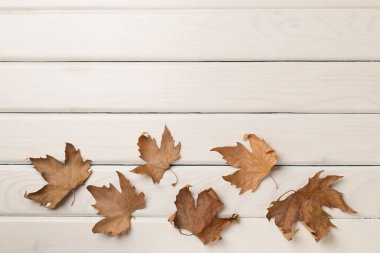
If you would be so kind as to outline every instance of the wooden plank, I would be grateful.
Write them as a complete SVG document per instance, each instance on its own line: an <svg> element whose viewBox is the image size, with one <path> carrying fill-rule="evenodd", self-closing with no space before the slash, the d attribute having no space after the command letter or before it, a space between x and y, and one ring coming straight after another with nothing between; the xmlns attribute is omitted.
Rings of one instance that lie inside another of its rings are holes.
<svg viewBox="0 0 380 253"><path fill-rule="evenodd" d="M0 63L0 75L2 79L0 90L0 111L5 112L279 112L328 113L380 113L380 87L378 83L380 79L380 62L254 62L232 62L144 63L127 62L111 63L71 63L8 63ZM197 99L196 103L188 97Z"/></svg>
<svg viewBox="0 0 380 253"><path fill-rule="evenodd" d="M376 200L380 192L380 167L376 166L358 167L318 167L284 166L276 167L272 174L278 183L280 189L276 189L275 185L270 178L264 180L256 192L239 195L239 190L222 179L222 175L232 174L236 170L226 166L176 166L172 168L179 178L179 184L175 187L171 186L175 179L171 172L167 172L159 185L154 185L150 178L129 172L134 166L93 166L93 173L86 184L100 186L112 183L119 187L116 170L120 171L128 177L139 191L145 191L147 207L134 213L135 217L169 217L175 210L174 201L179 189L188 184L193 185L192 190L195 196L203 190L212 187L218 194L225 205L221 214L226 216L233 213L237 213L242 217L265 217L269 204L290 189L296 190L304 186L309 178L319 171L324 170L323 176L334 174L345 176L342 180L333 187L344 193L344 199L351 207L357 211L358 215L346 214L336 209L326 209L335 218L380 218L380 202L371 200ZM58 209L51 211L23 197L25 191L32 192L41 188L45 183L40 175L30 165L2 165L0 169L0 216L96 216L96 210L91 206L95 201L89 192L83 186L77 190L75 204L71 206L73 197L68 198Z"/></svg>
<svg viewBox="0 0 380 253"><path fill-rule="evenodd" d="M178 61L243 61L260 60L264 61L281 60L380 60L380 37L380 9L283 9L277 10L267 9L251 10L206 10L200 11L178 10L169 10L153 11L149 10L117 11L59 11L13 12L3 11L0 15L0 61Z"/></svg>
<svg viewBox="0 0 380 253"><path fill-rule="evenodd" d="M283 238L280 232L273 223L269 223L266 219L241 219L239 223L232 226L223 233L223 240L210 246L205 246L194 236L183 236L164 219L138 218L132 220L132 228L128 235L113 239L108 236L92 234L91 228L100 219L96 218L42 218L0 217L0 235L2 239L1 249L5 252L21 253L36 252L54 252L58 253L73 252L89 252L93 253L108 252L160 252L164 253L171 252L178 252L179 244L182 252L274 252L280 248L283 253L311 252L320 253L335 251L349 253L365 252L372 253L378 252L380 246L378 238L380 220L354 220L348 219L332 220L338 228L332 230L330 236L321 240L317 245L307 230L301 227L294 240L290 242Z"/></svg>
<svg viewBox="0 0 380 253"><path fill-rule="evenodd" d="M11 1L0 1L0 7L9 9L44 8L61 8L65 9L70 8L84 8L88 9L101 8L126 8L137 9L141 8L158 9L183 9L232 8L357 8L380 7L379 1L375 0L364 0L360 1L352 0L323 0L319 1L309 0L268 0L264 1L258 0L237 0L233 1L223 0L188 0L184 1L166 0L131 0L127 1L121 0L108 0L107 2L100 0L62 0L53 2L48 0L15 0Z"/></svg>
<svg viewBox="0 0 380 253"><path fill-rule="evenodd" d="M380 114L217 114L5 114L0 114L0 163L27 163L26 158L31 157L42 156L47 153L57 157L63 157L64 143L71 142L81 148L84 156L98 164L132 164L141 163L136 143L139 136L142 132L148 132L160 140L165 123L169 126L176 140L182 142L181 159L175 163L180 164L225 164L220 155L209 151L212 147L231 145L235 145L236 141L241 141L244 133L255 133L266 139L271 146L277 150L279 158L279 164L286 165L380 165L380 147L378 143L380 136Z"/></svg>

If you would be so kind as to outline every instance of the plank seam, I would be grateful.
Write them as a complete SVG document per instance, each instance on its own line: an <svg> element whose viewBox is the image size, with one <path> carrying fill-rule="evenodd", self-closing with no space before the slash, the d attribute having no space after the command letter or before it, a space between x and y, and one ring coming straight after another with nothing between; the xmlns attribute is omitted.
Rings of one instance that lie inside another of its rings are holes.
<svg viewBox="0 0 380 253"><path fill-rule="evenodd" d="M294 115L380 115L380 112L343 112L339 113L335 112L279 112L210 112L206 111L202 112L146 112L128 112L108 111L110 112L104 111L0 111L0 114L33 114L53 114L51 115L58 114L56 115L63 114L103 114L126 115L151 114L160 115L158 114L167 115L174 114L183 115L187 114L192 115L192 114L197 115L197 114L208 115L232 114L243 115L247 115L274 114L278 114L283 115L287 114Z"/></svg>
<svg viewBox="0 0 380 253"><path fill-rule="evenodd" d="M380 59L372 60L333 60L329 59L323 60L250 60L252 61L246 60L196 60L198 61L190 60L140 60L142 61L134 60L130 61L122 60L114 60L110 61L104 60L105 61L99 60L1 60L0 58L0 63L200 63L204 62L209 63L263 63L269 63L273 62L274 63L278 62L289 63L295 63L299 62L304 63L316 63L320 62L322 63L326 62L339 63L347 63L354 62L352 63L359 62L357 63L364 62L380 62Z"/></svg>
<svg viewBox="0 0 380 253"><path fill-rule="evenodd" d="M53 12L58 13L72 13L73 11L79 13L104 12L138 12L142 11L153 12L162 12L166 11L179 12L200 12L217 11L221 12L240 11L248 12L252 10L258 11L263 10L278 10L278 9L290 11L295 10L348 10L376 10L380 9L380 6L365 6L361 7L343 7L339 8L329 7L301 7L297 8L291 7L276 8L272 7L250 7L246 8L242 7L214 8L216 7L208 8L144 8L133 8L123 7L119 8L115 7L95 8L94 9L88 8L50 8L23 8L0 7L0 14L3 12L30 13L30 12L39 13Z"/></svg>
<svg viewBox="0 0 380 253"><path fill-rule="evenodd" d="M329 165L323 164L278 164L273 167L280 167L284 166L289 167L376 167L380 166L380 164L362 164L364 165L356 164L327 164ZM234 168L234 167L224 164L218 164L212 163L214 164L172 164L171 167L202 167L206 166L211 167L230 167ZM141 165L144 163L139 164L119 163L94 163L90 165L93 166L100 166L98 167L105 166L125 166L123 167L137 166ZM12 166L16 165L23 166L23 165L28 166L32 166L32 164L28 163L0 163L0 166ZM2 169L1 167L0 170Z"/></svg>
<svg viewBox="0 0 380 253"><path fill-rule="evenodd" d="M65 215L59 216L61 215L56 215L52 216L52 215L48 216L44 215L8 215L10 214L4 215L0 214L0 218L94 218L98 217L99 219L104 218L104 216L96 215L94 212L94 215L89 215L77 216L79 215L73 216ZM333 217L330 219L335 220L379 220L380 218L368 217L369 218L363 217L357 218L337 217ZM168 217L148 216L132 216L132 221L136 219L168 219ZM240 219L263 219L267 220L267 218L258 216L257 217L253 216L249 217L239 216ZM175 211L174 209L173 212Z"/></svg>
<svg viewBox="0 0 380 253"><path fill-rule="evenodd" d="M380 5L363 5L361 6L355 6L351 7L347 6L316 7L301 6L297 7L278 6L274 7L232 7L168 7L125 7L121 6L105 7L99 6L91 7L87 6L79 7L66 7L62 6L52 7L0 7L0 12L45 12L56 11L69 12L102 11L213 11L238 10L236 11L263 10L330 10L328 9L337 10L353 10L380 9Z"/></svg>

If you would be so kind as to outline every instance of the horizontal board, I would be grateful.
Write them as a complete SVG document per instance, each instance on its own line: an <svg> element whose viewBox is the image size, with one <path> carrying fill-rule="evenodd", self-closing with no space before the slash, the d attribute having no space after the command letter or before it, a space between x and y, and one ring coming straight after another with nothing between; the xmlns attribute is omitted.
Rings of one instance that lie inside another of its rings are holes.
<svg viewBox="0 0 380 253"><path fill-rule="evenodd" d="M320 170L324 170L323 176L335 174L345 177L334 185L335 189L344 193L344 199L348 205L358 212L358 215L346 214L337 209L325 209L335 218L380 218L380 201L376 201L380 192L380 166L358 167L319 167L281 166L274 168L272 174L279 186L277 190L271 178L266 178L261 184L257 191L253 193L249 192L239 196L239 190L222 179L222 176L233 173L235 169L225 166L173 166L173 170L180 180L175 188L171 185L175 180L174 175L170 172L165 173L163 179L159 185L154 185L150 178L129 172L134 166L93 166L93 173L85 184L100 186L112 183L119 189L118 179L115 171L121 171L136 186L137 190L145 193L147 205L145 209L139 210L133 214L137 217L169 217L175 210L174 201L179 189L186 185L192 185L192 191L195 196L200 192L211 187L215 190L224 203L224 208L221 214L226 216L237 212L241 217L264 217L271 202L275 200L285 192L291 189L296 190L304 186L312 176ZM0 169L0 215L11 216L96 216L96 210L91 206L95 201L92 196L83 186L76 191L74 204L72 207L73 196L69 197L60 207L53 211L41 206L37 203L23 198L25 191L32 192L38 190L46 183L38 173L29 165L2 165Z"/></svg>
<svg viewBox="0 0 380 253"><path fill-rule="evenodd" d="M375 0L363 0L359 1L353 0L322 0L318 1L310 0L268 0L264 1L258 0L236 0L232 1L224 0L187 0L183 1L169 0L110 0L106 1L98 0L59 0L55 1L43 0L14 0L10 1L0 1L0 7L6 9L45 8L61 8L65 9L70 8L84 8L88 9L101 8L129 8L133 9L142 8L164 9L168 8L172 9L185 9L230 8L353 8L380 7L379 1Z"/></svg>
<svg viewBox="0 0 380 253"><path fill-rule="evenodd" d="M323 239L317 244L308 232L302 227L291 243L285 240L273 222L269 223L266 219L241 219L239 223L233 225L223 233L223 240L205 247L195 236L183 236L164 219L140 218L133 219L129 234L116 239L108 236L92 234L91 228L100 219L96 218L14 218L0 217L0 235L2 239L2 252L22 253L35 252L41 253L46 252L64 253L69 252L89 252L93 253L110 252L170 252L178 252L179 246L181 252L265 252L273 252L279 249L284 253L311 252L319 253L330 252L333 248L335 252L355 253L360 252L377 253L380 247L378 237L380 220L332 220L338 228L332 230L330 236Z"/></svg>
<svg viewBox="0 0 380 253"><path fill-rule="evenodd" d="M221 61L324 60L380 60L380 17L380 9L282 9L278 10L266 9L251 10L205 10L201 11L181 10L166 10L154 11L150 10L118 11L42 11L30 12L26 11L12 12L4 11L0 13L0 61Z"/></svg>
<svg viewBox="0 0 380 253"><path fill-rule="evenodd" d="M43 156L47 153L56 157L63 157L64 143L71 142L82 150L84 156L98 164L132 164L141 163L136 143L139 136L142 132L147 132L160 140L164 125L168 125L176 141L182 141L181 158L175 163L180 164L225 164L219 153L209 151L214 147L230 145L235 145L236 141L242 141L243 134L250 133L255 133L266 139L271 146L276 149L279 157L279 164L286 165L380 165L380 146L377 142L380 138L380 114L225 114L9 114L0 114L0 163L29 163L25 158Z"/></svg>
<svg viewBox="0 0 380 253"><path fill-rule="evenodd" d="M62 62L58 63L8 63L0 63L0 75L2 79L0 90L0 111L5 112L302 112L311 113L315 112L328 113L380 113L380 87L378 83L380 79L380 62L254 62L216 62L147 63L125 62L103 63L99 62L85 63ZM196 104L191 98L196 98Z"/></svg>

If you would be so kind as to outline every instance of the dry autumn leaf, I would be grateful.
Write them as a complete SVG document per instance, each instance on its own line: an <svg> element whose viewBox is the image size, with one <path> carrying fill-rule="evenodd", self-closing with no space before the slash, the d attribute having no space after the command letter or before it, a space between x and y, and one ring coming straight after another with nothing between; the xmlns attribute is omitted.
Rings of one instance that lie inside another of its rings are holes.
<svg viewBox="0 0 380 253"><path fill-rule="evenodd" d="M144 133L139 137L138 142L139 150L141 159L148 163L139 166L131 171L138 174L145 174L149 175L152 179L154 183L159 183L163 176L164 172L170 168L171 163L172 163L180 158L180 153L181 145L180 141L176 146L174 139L166 125L162 136L160 149L158 146L155 139L148 134ZM173 186L177 183L178 179L173 185Z"/></svg>
<svg viewBox="0 0 380 253"><path fill-rule="evenodd" d="M238 142L236 146L229 146L213 148L211 151L215 151L221 154L226 161L226 164L240 169L231 175L223 176L223 179L241 189L240 195L249 190L255 191L263 179L268 175L269 175L271 170L277 161L276 152L262 139L253 134L247 134L242 138L249 141L252 151L251 153L242 143Z"/></svg>
<svg viewBox="0 0 380 253"><path fill-rule="evenodd" d="M222 239L221 232L234 223L238 222L238 215L235 214L228 218L220 218L216 217L222 208L223 204L215 192L212 188L203 191L198 195L197 204L196 206L188 185L180 190L176 198L175 204L178 210L169 218L169 222L174 223L174 225L178 230L184 229L189 231L196 236L206 245L214 241Z"/></svg>
<svg viewBox="0 0 380 253"><path fill-rule="evenodd" d="M286 239L291 240L298 230L293 229L296 222L300 220L313 236L317 242L329 233L331 227L335 227L330 220L330 215L323 210L322 205L331 208L338 208L345 212L352 213L356 213L343 201L341 193L331 188L331 185L343 176L332 175L322 178L319 177L323 171L321 171L309 179L309 183L283 200L279 200L272 202L268 210L267 216L268 220L274 218L277 226L279 227Z"/></svg>
<svg viewBox="0 0 380 253"><path fill-rule="evenodd" d="M145 206L145 196L143 192L137 194L136 189L123 174L117 171L121 190L121 193L111 183L109 187L104 186L100 187L91 185L87 187L88 191L92 194L97 203L92 206L98 210L98 214L107 217L96 223L92 230L94 233L99 233L110 234L114 236L120 235L127 232L130 227L130 220L132 216L132 213L139 209L143 209Z"/></svg>
<svg viewBox="0 0 380 253"><path fill-rule="evenodd" d="M48 208L53 209L57 207L59 203L79 186L84 184L92 172L90 168L91 161L87 160L83 162L81 155L80 150L76 150L72 144L66 142L65 155L65 162L63 163L51 156L46 155L46 158L29 158L37 171L41 173L41 175L48 184L36 192L30 193L25 193L24 197L35 201Z"/></svg>

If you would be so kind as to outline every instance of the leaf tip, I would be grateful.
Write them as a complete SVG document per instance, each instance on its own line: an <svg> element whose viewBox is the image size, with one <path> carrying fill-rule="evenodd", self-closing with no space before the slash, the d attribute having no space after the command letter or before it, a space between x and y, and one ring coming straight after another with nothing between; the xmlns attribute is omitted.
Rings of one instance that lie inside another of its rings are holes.
<svg viewBox="0 0 380 253"><path fill-rule="evenodd" d="M251 134L244 134L243 136L243 140L246 141L248 140Z"/></svg>
<svg viewBox="0 0 380 253"><path fill-rule="evenodd" d="M140 138L143 137L144 137L148 138L149 136L148 132L145 131L140 134Z"/></svg>
<svg viewBox="0 0 380 253"><path fill-rule="evenodd" d="M175 212L171 215L170 216L168 219L168 222L172 224L173 224L174 220L176 216L176 212Z"/></svg>
<svg viewBox="0 0 380 253"><path fill-rule="evenodd" d="M93 187L97 187L93 185L89 185L85 188L88 190L91 194L91 192L93 188Z"/></svg>
<svg viewBox="0 0 380 253"><path fill-rule="evenodd" d="M297 230L293 230L289 232L286 232L282 231L283 234L285 238L289 241L291 241L296 233L297 233L299 229L295 229Z"/></svg>

